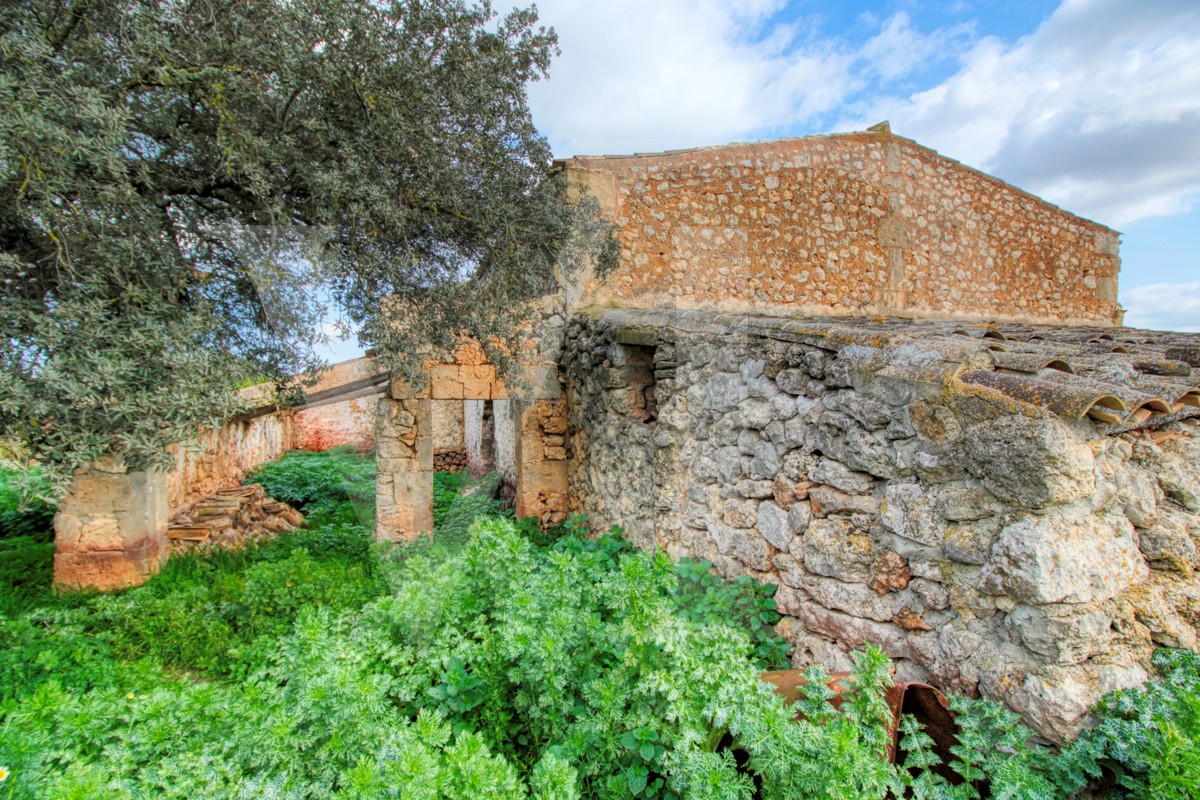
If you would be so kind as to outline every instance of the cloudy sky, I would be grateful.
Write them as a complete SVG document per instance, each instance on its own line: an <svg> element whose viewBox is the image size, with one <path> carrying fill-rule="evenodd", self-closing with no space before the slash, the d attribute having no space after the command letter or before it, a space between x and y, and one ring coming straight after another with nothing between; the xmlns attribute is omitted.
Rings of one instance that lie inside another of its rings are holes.
<svg viewBox="0 0 1200 800"><path fill-rule="evenodd" d="M548 80L532 85L529 98L536 122L559 156L650 151L853 130L887 119L895 132L1016 184L1076 213L1122 231L1121 299L1129 326L1200 331L1200 0L952 0L948 3L912 0L537 0L541 20L558 31L561 51Z"/></svg>

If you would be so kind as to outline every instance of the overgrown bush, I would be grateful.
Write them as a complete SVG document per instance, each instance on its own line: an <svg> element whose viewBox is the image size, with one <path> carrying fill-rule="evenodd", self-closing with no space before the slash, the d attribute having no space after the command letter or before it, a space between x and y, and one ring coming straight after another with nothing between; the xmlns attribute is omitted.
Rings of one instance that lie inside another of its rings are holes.
<svg viewBox="0 0 1200 800"><path fill-rule="evenodd" d="M356 508L374 505L376 470L374 457L365 457L349 447L338 447L320 452L289 451L281 459L258 466L246 478L247 483L254 482L262 484L270 496L287 503L308 514L323 506L335 507L345 501L350 501Z"/></svg>
<svg viewBox="0 0 1200 800"><path fill-rule="evenodd" d="M48 542L53 540L53 519L56 509L43 498L49 495L51 488L42 478L38 470L20 470L0 463L0 540L19 537L26 537L36 542Z"/></svg>
<svg viewBox="0 0 1200 800"><path fill-rule="evenodd" d="M0 622L0 764L12 770L0 794L15 798L476 798L716 800L847 798L1068 800L1087 784L1108 781L1117 798L1195 798L1200 781L1200 656L1160 650L1161 681L1107 698L1097 709L1100 724L1058 755L1035 744L1016 716L993 702L954 698L962 731L949 764L941 765L929 739L910 718L902 724L902 767L888 764L887 658L875 650L855 654L856 667L836 708L823 671L813 668L798 708L788 708L759 676L763 667L778 666L787 646L774 634L773 586L717 579L708 564L642 553L614 532L591 539L579 516L548 532L498 517L477 520L468 535L442 535L380 554L347 501L319 503L318 524L256 549L176 559L144 586L113 596L62 596L47 606ZM486 491L472 500L446 490L442 527L497 506Z"/></svg>

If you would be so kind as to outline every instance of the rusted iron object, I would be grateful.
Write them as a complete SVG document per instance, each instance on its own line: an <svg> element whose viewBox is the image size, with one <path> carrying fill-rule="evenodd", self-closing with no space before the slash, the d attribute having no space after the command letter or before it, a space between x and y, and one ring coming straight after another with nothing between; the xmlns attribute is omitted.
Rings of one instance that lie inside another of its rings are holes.
<svg viewBox="0 0 1200 800"><path fill-rule="evenodd" d="M908 715L914 717L934 743L933 748L942 763L934 770L953 783L961 783L961 778L946 766L952 758L951 747L957 743L957 726L954 712L950 710L947 698L934 687L923 683L902 681L892 685L885 693L885 699L892 713L892 719L889 726L889 759L894 763L904 764L906 754L900 746L899 728L902 717ZM803 697L803 689L808 683L803 670L767 671L760 676L763 680L774 685L776 692L782 696L789 705L793 705ZM849 687L851 676L847 671L831 674L827 685L835 694L829 701L836 709L843 701L843 694ZM797 719L803 718L798 712Z"/></svg>

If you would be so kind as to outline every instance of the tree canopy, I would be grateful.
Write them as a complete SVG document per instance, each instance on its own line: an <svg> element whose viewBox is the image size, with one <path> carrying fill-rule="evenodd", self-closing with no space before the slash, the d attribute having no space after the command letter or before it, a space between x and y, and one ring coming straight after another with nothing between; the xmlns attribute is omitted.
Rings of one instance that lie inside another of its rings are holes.
<svg viewBox="0 0 1200 800"><path fill-rule="evenodd" d="M100 456L120 454L132 469L162 462L165 446L225 417L232 411L232 388L254 375L281 381L316 365L311 346L324 301L332 299L391 368L411 370L429 345L446 345L449 332L465 332L491 343L510 339L526 302L553 286L555 272L604 236L586 208L566 203L564 177L552 174L550 149L531 122L525 85L544 76L557 47L554 32L538 26L532 8L498 17L488 4L453 0L27 0L0 8L0 426L0 437L16 441L60 477Z"/></svg>

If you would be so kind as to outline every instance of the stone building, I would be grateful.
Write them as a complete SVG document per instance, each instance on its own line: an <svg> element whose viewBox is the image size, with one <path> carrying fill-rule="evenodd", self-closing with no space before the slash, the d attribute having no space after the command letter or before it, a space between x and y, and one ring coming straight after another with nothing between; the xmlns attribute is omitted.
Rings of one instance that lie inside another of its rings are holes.
<svg viewBox="0 0 1200 800"><path fill-rule="evenodd" d="M780 632L795 646L794 661L843 668L849 650L870 641L893 657L899 676L1005 701L1046 737L1062 741L1085 723L1084 712L1102 693L1144 681L1155 645L1195 647L1200 612L1200 336L1123 329L1117 300L1118 234L891 133L885 125L867 132L628 157L579 157L561 163L572 182L594 195L617 228L621 265L604 283L583 275L540 304L538 349L513 395L476 348L464 345L449 363L431 364L425 391L393 381L378 414L378 536L403 539L430 529L435 406L462 407L469 459L501 470L514 488L517 512L551 522L578 511L598 530L619 523L638 546L710 560L722 575L747 574L779 585Z"/></svg>

